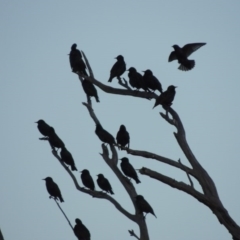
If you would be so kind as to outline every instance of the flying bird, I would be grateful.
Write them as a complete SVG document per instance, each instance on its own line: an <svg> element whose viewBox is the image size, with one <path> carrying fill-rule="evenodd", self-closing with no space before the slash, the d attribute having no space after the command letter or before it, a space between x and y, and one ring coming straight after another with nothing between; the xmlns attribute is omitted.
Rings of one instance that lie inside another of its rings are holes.
<svg viewBox="0 0 240 240"><path fill-rule="evenodd" d="M117 133L116 137L117 143L118 144L120 145L120 150L121 148L121 147L125 147L127 144L128 149L129 148L130 142L130 137L128 131L127 131L125 126L123 125L121 125L118 132Z"/></svg>
<svg viewBox="0 0 240 240"><path fill-rule="evenodd" d="M195 61L193 60L189 60L188 58L190 55L201 47L207 44L205 43L189 43L191 44L187 44L184 46L182 48L177 45L174 45L172 46L174 49L169 56L168 62L170 62L174 60L178 60L178 62L180 65L178 68L179 70L186 71L193 69L195 65Z"/></svg>
<svg viewBox="0 0 240 240"><path fill-rule="evenodd" d="M81 220L77 218L76 220L75 218L75 222L76 224L73 229L74 232L76 237L79 239L77 240L90 240L91 236L90 232L89 231L86 227L82 222Z"/></svg>
<svg viewBox="0 0 240 240"><path fill-rule="evenodd" d="M88 170L86 169L85 169L81 171L81 178L83 185L87 188L91 189L93 192L95 189L95 187L94 182Z"/></svg>
<svg viewBox="0 0 240 240"><path fill-rule="evenodd" d="M120 80L120 76L126 71L126 65L124 59L125 58L121 55L120 55L116 57L117 61L112 67L110 71L110 77L108 81L108 82L112 82L112 79L116 77L117 77L119 81Z"/></svg>
<svg viewBox="0 0 240 240"><path fill-rule="evenodd" d="M39 120L36 122L34 122L38 124L37 126L39 131L43 136L47 136L48 138L49 134L50 130L51 131L50 127L51 128L44 120L41 119Z"/></svg>
<svg viewBox="0 0 240 240"><path fill-rule="evenodd" d="M71 170L73 171L77 171L77 169L75 165L74 160L71 153L67 150L65 146L64 145L61 149L60 155L63 162L66 163L66 164L71 166Z"/></svg>
<svg viewBox="0 0 240 240"><path fill-rule="evenodd" d="M99 174L97 175L98 177L97 182L99 187L104 191L108 192L106 193L114 194L112 190L112 188L108 180L108 179L105 178L103 174Z"/></svg>
<svg viewBox="0 0 240 240"><path fill-rule="evenodd" d="M70 65L72 70L72 72L76 73L80 73L85 75L88 76L87 72L86 71L86 66L82 58L82 54L81 53L77 48L77 44L74 43L71 47L71 50L69 56Z"/></svg>
<svg viewBox="0 0 240 240"><path fill-rule="evenodd" d="M116 144L114 137L108 132L104 129L103 128L100 124L96 124L96 128L95 132L96 134L102 142L112 145L110 144Z"/></svg>
<svg viewBox="0 0 240 240"><path fill-rule="evenodd" d="M151 213L153 215L157 218L152 208L148 202L146 201L142 195L138 195L134 198L136 199L135 204L136 202L137 207L141 213L144 213L145 211L146 215L145 216L148 214L146 213Z"/></svg>
<svg viewBox="0 0 240 240"><path fill-rule="evenodd" d="M147 87L152 90L154 91L157 90L161 93L162 93L162 86L158 79L154 76L151 70L147 69L147 70L142 72L144 72L143 78L146 83Z"/></svg>
<svg viewBox="0 0 240 240"><path fill-rule="evenodd" d="M156 100L155 104L153 108L154 108L158 105L162 105L166 107L170 107L171 106L175 96L176 91L175 90L176 86L170 85L166 91L160 94L161 95L157 97Z"/></svg>
<svg viewBox="0 0 240 240"><path fill-rule="evenodd" d="M96 101L96 102L100 102L99 99L98 95L97 90L94 85L95 84L93 84L89 81L86 79L85 78L82 82L82 86L84 91L89 98L91 97L95 97Z"/></svg>
<svg viewBox="0 0 240 240"><path fill-rule="evenodd" d="M55 150L55 147L59 149L59 148L63 148L65 145L64 143L58 136L55 132L54 128L52 127L50 127L49 136L48 135L48 140L53 150Z"/></svg>
<svg viewBox="0 0 240 240"><path fill-rule="evenodd" d="M56 200L60 200L60 202L64 202L64 201L62 197L61 192L58 186L53 180L51 177L47 177L44 179L46 183L46 187L49 194L50 194L50 198L52 197Z"/></svg>
<svg viewBox="0 0 240 240"><path fill-rule="evenodd" d="M120 165L123 172L126 176L131 178L135 180L137 184L140 183L141 183L137 175L137 173L135 169L133 167L129 162L129 159L125 157L121 158L123 159L119 159L122 161Z"/></svg>

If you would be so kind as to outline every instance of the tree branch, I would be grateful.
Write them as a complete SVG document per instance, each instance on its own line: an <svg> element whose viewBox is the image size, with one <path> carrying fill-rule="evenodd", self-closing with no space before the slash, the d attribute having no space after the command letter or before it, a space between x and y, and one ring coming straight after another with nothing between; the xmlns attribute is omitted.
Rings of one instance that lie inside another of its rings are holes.
<svg viewBox="0 0 240 240"><path fill-rule="evenodd" d="M132 230L128 230L128 231L130 234L130 236L132 236L138 239L139 240L141 239L135 234L136 233Z"/></svg>

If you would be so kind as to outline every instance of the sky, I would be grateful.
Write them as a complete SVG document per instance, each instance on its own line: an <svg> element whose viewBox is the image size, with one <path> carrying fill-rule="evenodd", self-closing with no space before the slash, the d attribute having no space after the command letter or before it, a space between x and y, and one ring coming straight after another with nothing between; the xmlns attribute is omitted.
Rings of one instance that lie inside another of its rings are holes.
<svg viewBox="0 0 240 240"><path fill-rule="evenodd" d="M210 175L216 184L221 201L233 219L239 224L240 220L239 205L240 201L239 184L240 130L239 126L240 118L238 107L240 100L239 92L240 85L239 58L240 54L239 1L192 1L188 0L152 1L53 1L0 1L0 56L1 60L0 69L1 152L0 185L1 192L0 205L0 227L5 240L22 239L28 240L77 239L53 200L49 200L43 179L50 175L60 188L65 202L60 204L73 225L75 218L80 218L90 231L92 238L110 240L131 239L127 230L132 229L138 234L138 227L124 216L108 201L91 197L76 190L70 177L54 157L47 142L37 140L41 136L34 122L42 118L54 128L73 156L78 170L88 169L95 181L98 173L103 173L109 180L115 193L114 197L128 212L135 212L132 203L121 184L99 154L101 150L101 143L95 134L95 125L82 101L86 103L86 97L76 74L72 73L69 64L68 54L73 43L77 43L79 49L83 50L91 65L96 79L113 87L120 87L116 80L108 84L109 73L117 55L123 55L128 68L134 66L139 72L150 68L162 84L164 90L170 85L178 86L173 105L184 125L188 142L197 159ZM137 185L136 189L152 206L157 216L147 215L147 223L150 239L220 240L231 239L230 235L208 208L190 196L153 179L139 174L142 183ZM152 110L154 100L137 99L133 97L108 94L98 89L100 103L93 102L94 112L105 129L115 136L121 124L125 125L131 136L131 149L149 151L176 160L181 159L182 163L190 165L173 136L174 128L158 115L163 110L160 106ZM189 57L197 62L195 68L188 72L179 71L177 61L168 63L168 57L174 44L181 46L196 42L208 43ZM123 151L118 151L119 158L127 156L135 168L147 167L178 180L189 184L185 173L156 161L128 155ZM73 172L81 185L80 172ZM196 189L200 190L199 185L195 182ZM128 79L126 72L123 76Z"/></svg>

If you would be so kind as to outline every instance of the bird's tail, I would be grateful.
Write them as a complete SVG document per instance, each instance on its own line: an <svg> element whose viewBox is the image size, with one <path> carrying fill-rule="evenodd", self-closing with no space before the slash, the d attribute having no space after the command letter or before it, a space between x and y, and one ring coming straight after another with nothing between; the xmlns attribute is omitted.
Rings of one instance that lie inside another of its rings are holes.
<svg viewBox="0 0 240 240"><path fill-rule="evenodd" d="M95 97L96 101L96 102L100 102L99 97L97 96Z"/></svg>
<svg viewBox="0 0 240 240"><path fill-rule="evenodd" d="M195 64L195 61L193 60L188 60L187 58L186 62L185 60L183 64L182 62L178 69L184 71L188 71L194 68Z"/></svg>
<svg viewBox="0 0 240 240"><path fill-rule="evenodd" d="M77 169L75 165L71 166L72 171L77 171Z"/></svg>
<svg viewBox="0 0 240 240"><path fill-rule="evenodd" d="M108 82L112 82L112 78L111 75L108 81Z"/></svg>
<svg viewBox="0 0 240 240"><path fill-rule="evenodd" d="M111 188L109 191L113 196L114 193Z"/></svg>
<svg viewBox="0 0 240 240"><path fill-rule="evenodd" d="M60 202L64 202L63 198L62 197L62 196L59 197L60 201Z"/></svg>
<svg viewBox="0 0 240 240"><path fill-rule="evenodd" d="M141 183L141 182L138 178L135 180L137 184Z"/></svg>

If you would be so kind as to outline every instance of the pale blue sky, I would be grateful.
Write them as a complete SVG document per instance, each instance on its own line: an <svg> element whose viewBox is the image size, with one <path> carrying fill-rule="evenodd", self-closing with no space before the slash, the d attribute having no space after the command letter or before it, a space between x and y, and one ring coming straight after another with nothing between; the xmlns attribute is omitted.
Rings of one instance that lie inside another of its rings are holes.
<svg viewBox="0 0 240 240"><path fill-rule="evenodd" d="M138 235L138 227L126 218L105 200L94 199L88 195L76 191L70 178L51 153L48 143L37 139L42 136L38 131L34 122L41 119L53 126L72 154L79 170L87 168L96 180L96 174L101 172L110 180L115 193L114 197L128 210L133 212L132 204L120 183L101 158L101 143L94 133L95 125L82 103L86 98L76 75L71 72L68 57L71 45L76 42L79 48L85 52L93 69L96 79L106 84L109 77L109 71L117 55L123 54L128 67L134 66L139 71L151 69L161 82L165 90L171 84L178 86L173 108L178 112L184 124L189 143L195 155L214 180L223 203L235 221L240 224L239 206L240 202L239 185L240 128L239 97L240 16L239 11L240 1L186 1L80 1L13 1L0 1L0 54L1 58L0 71L1 78L0 96L1 126L0 211L0 226L6 240L21 239L27 240L76 239L66 221L54 202L49 199L42 177L51 176L60 187L65 202L61 205L73 224L76 217L80 218L90 231L93 239L115 240L131 239L127 230L133 228ZM141 184L136 186L138 193L143 195L152 206L158 218L148 215L147 222L151 239L220 240L231 239L229 233L218 221L211 211L192 197L140 174ZM121 124L125 124L131 135L131 148L150 151L176 160L180 158L184 164L188 164L172 133L176 130L159 116L160 106L153 110L154 101L106 94L99 89L100 104L93 103L93 108L103 127L115 136ZM205 42L208 43L189 58L196 60L196 66L191 72L179 72L177 62L167 63L173 44L183 45L192 42ZM128 155L135 168L146 167L157 170L178 180L188 182L186 175L182 172L149 159L144 159ZM119 87L115 79L110 86ZM127 155L123 152L119 152L119 158ZM75 173L78 179L80 173Z"/></svg>

